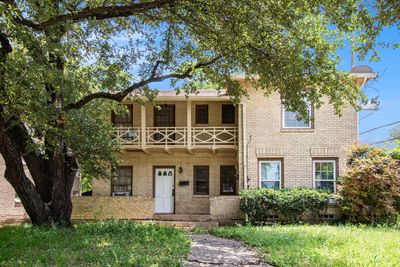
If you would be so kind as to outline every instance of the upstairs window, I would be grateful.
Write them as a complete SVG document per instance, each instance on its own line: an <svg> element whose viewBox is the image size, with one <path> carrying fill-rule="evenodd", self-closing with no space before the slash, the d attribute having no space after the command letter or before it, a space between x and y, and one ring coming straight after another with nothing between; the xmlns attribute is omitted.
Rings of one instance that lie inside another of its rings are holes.
<svg viewBox="0 0 400 267"><path fill-rule="evenodd" d="M197 195L208 195L209 193L209 166L194 166L194 194Z"/></svg>
<svg viewBox="0 0 400 267"><path fill-rule="evenodd" d="M282 110L282 120L283 128L312 128L311 120L312 116L312 109L310 104L308 107L307 114L309 119L307 120L304 119L300 117L298 112L287 111L283 106Z"/></svg>
<svg viewBox="0 0 400 267"><path fill-rule="evenodd" d="M116 171L116 176L112 181L112 195L115 196L131 196L132 194L132 167L128 166L124 166L122 167L118 167Z"/></svg>
<svg viewBox="0 0 400 267"><path fill-rule="evenodd" d="M198 124L208 124L208 105L196 105L196 119L195 123Z"/></svg>
<svg viewBox="0 0 400 267"><path fill-rule="evenodd" d="M222 107L222 123L225 124L234 124L235 122L235 106L231 104L223 104Z"/></svg>
<svg viewBox="0 0 400 267"><path fill-rule="evenodd" d="M114 114L116 113L112 112L112 117L111 117L113 125L116 127L132 127L133 125L133 105L126 105L128 110L128 112L124 112L119 114Z"/></svg>
<svg viewBox="0 0 400 267"><path fill-rule="evenodd" d="M320 191L327 191L332 193L336 192L336 160L314 160L313 163L314 188Z"/></svg>

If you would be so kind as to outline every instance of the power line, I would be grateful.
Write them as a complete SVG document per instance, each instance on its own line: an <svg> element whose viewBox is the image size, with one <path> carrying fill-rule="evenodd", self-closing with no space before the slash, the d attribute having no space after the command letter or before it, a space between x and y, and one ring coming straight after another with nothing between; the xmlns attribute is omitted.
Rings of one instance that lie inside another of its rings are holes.
<svg viewBox="0 0 400 267"><path fill-rule="evenodd" d="M374 114L374 110L373 112L371 112L359 119L359 121L360 121Z"/></svg>
<svg viewBox="0 0 400 267"><path fill-rule="evenodd" d="M400 123L400 121L395 121L397 122L394 122L384 125L373 128L360 133L359 134L359 135L367 133L378 129L393 125Z"/></svg>
<svg viewBox="0 0 400 267"><path fill-rule="evenodd" d="M379 141L371 143L369 144L372 145L388 142L398 140L400 140L400 137L396 137L398 138L393 138Z"/></svg>

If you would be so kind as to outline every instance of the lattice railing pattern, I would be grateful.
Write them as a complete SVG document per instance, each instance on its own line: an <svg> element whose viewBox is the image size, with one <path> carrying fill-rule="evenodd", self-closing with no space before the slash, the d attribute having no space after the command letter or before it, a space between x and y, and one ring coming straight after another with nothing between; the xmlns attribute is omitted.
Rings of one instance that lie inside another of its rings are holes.
<svg viewBox="0 0 400 267"><path fill-rule="evenodd" d="M221 145L237 145L237 127L192 127L192 145L214 145L212 146Z"/></svg>
<svg viewBox="0 0 400 267"><path fill-rule="evenodd" d="M147 127L146 130L146 145L187 145L187 128L185 127Z"/></svg>
<svg viewBox="0 0 400 267"><path fill-rule="evenodd" d="M117 138L121 140L122 144L125 144L136 145L140 145L141 141L141 132L139 127L117 127L115 130L116 139Z"/></svg>
<svg viewBox="0 0 400 267"><path fill-rule="evenodd" d="M129 145L138 145L136 146L145 145L156 146L181 145L185 146L189 144L189 139L192 146L197 146L206 145L210 146L227 145L237 145L237 135L238 131L237 127L192 127L190 139L188 136L189 131L188 127L145 127L145 133L144 144L142 144L142 129L139 127L118 127L115 131L116 138L121 140L122 144Z"/></svg>

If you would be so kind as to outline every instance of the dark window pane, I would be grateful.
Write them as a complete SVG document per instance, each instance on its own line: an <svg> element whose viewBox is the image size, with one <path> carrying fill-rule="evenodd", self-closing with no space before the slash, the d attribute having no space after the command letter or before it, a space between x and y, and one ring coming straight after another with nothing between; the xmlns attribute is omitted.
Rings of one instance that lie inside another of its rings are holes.
<svg viewBox="0 0 400 267"><path fill-rule="evenodd" d="M207 195L209 192L209 166L194 166L194 194L203 194Z"/></svg>
<svg viewBox="0 0 400 267"><path fill-rule="evenodd" d="M222 105L222 123L227 124L231 124L235 123L235 106L231 104L224 104L226 105Z"/></svg>
<svg viewBox="0 0 400 267"><path fill-rule="evenodd" d="M164 104L159 106L159 108L154 107L154 126L157 127L174 127L175 125L175 105L172 105Z"/></svg>
<svg viewBox="0 0 400 267"><path fill-rule="evenodd" d="M220 169L220 174L221 178L220 185L221 186L220 190L220 194L223 195L235 195L236 193L236 171L235 166L221 166Z"/></svg>
<svg viewBox="0 0 400 267"><path fill-rule="evenodd" d="M132 127L133 125L133 106L131 105L127 105L128 112L126 112L119 114L118 115L113 112L112 115L112 122L115 127Z"/></svg>
<svg viewBox="0 0 400 267"><path fill-rule="evenodd" d="M325 191L333 193L334 191L334 182L332 181L316 181L316 189L320 191Z"/></svg>
<svg viewBox="0 0 400 267"><path fill-rule="evenodd" d="M196 105L196 124L208 124L208 105Z"/></svg>
<svg viewBox="0 0 400 267"><path fill-rule="evenodd" d="M130 167L119 167L116 171L116 176L112 181L112 195L118 196L119 195L132 195L132 168Z"/></svg>

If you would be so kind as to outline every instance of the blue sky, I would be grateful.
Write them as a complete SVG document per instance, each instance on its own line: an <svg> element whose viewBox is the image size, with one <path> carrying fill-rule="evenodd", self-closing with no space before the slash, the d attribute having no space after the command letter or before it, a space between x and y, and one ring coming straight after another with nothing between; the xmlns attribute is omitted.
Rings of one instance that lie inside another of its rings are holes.
<svg viewBox="0 0 400 267"><path fill-rule="evenodd" d="M400 60L400 49L386 48L378 48L380 57L380 61L376 62L362 61L357 60L355 65L368 65L372 67L373 71L380 76L374 81L370 81L364 89L365 93L370 97L374 97L379 95L380 103L380 109L370 114L372 111L361 111L359 114L359 129L360 133L364 131L400 120ZM360 142L367 143L372 143L391 138L390 133L393 126L388 126L359 136ZM387 28L383 32L379 40L393 42L399 39L399 31L395 28ZM342 56L342 62L340 68L347 71L350 70L351 58L350 49L346 48L341 50L338 54ZM379 146L390 146L390 143L380 143Z"/></svg>

